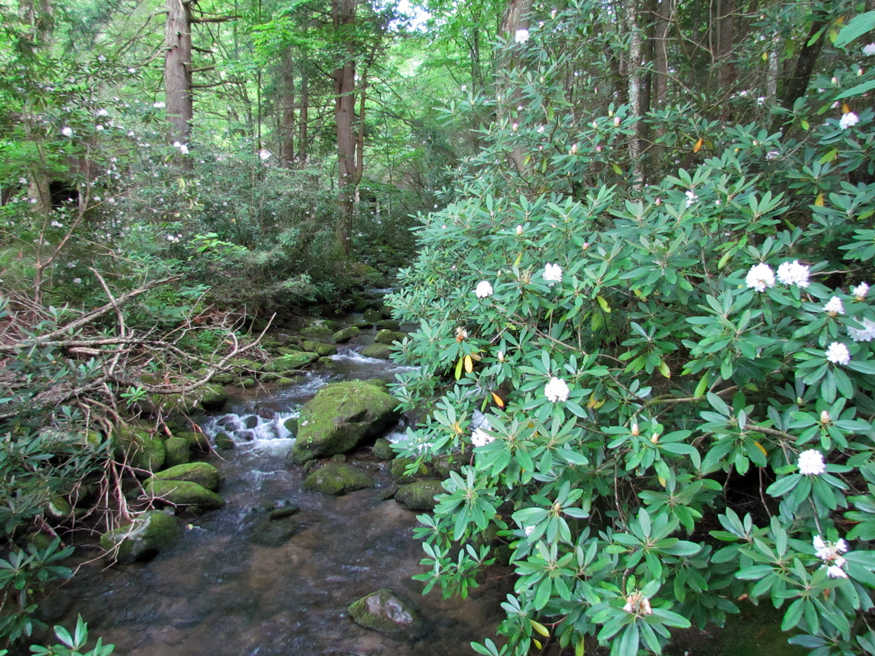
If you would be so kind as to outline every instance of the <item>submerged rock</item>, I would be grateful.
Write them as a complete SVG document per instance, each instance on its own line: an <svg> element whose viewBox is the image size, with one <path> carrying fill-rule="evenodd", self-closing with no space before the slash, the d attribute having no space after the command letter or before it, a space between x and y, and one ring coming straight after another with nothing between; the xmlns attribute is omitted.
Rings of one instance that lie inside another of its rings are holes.
<svg viewBox="0 0 875 656"><path fill-rule="evenodd" d="M356 601L349 606L348 610L354 621L362 627L395 636L411 639L421 636L424 632L425 626L418 614L410 605L403 601L391 590L387 588L383 588Z"/></svg>
<svg viewBox="0 0 875 656"><path fill-rule="evenodd" d="M176 506L195 506L206 510L219 508L224 505L224 499L217 494L196 483L187 481L163 480L152 478L147 481L145 487L146 492L156 498Z"/></svg>
<svg viewBox="0 0 875 656"><path fill-rule="evenodd" d="M227 432L221 432L216 435L215 440L215 445L217 449L221 449L226 450L233 449L237 446L233 439Z"/></svg>
<svg viewBox="0 0 875 656"><path fill-rule="evenodd" d="M370 475L357 467L341 462L330 462L309 474L303 483L303 488L331 495L339 496L352 491L373 487L374 483Z"/></svg>
<svg viewBox="0 0 875 656"><path fill-rule="evenodd" d="M265 366L264 371L281 374L296 370L318 360L319 355L312 352L297 352L276 358L270 362Z"/></svg>
<svg viewBox="0 0 875 656"><path fill-rule="evenodd" d="M297 438L292 450L292 456L295 463L300 464L316 458L347 452L357 447L369 437L373 437L390 428L397 420L395 409L397 401L380 387L357 380L328 385L319 391L315 398L304 405L299 418Z"/></svg>
<svg viewBox="0 0 875 656"><path fill-rule="evenodd" d="M194 463L181 464L165 470L154 475L154 479L161 480L184 481L196 483L201 486L214 492L218 489L220 481L219 472L214 466L204 462L196 462Z"/></svg>
<svg viewBox="0 0 875 656"><path fill-rule="evenodd" d="M408 509L416 511L423 510L433 510L437 504L434 496L445 492L439 480L424 480L400 486L395 496L396 500L404 504Z"/></svg>
<svg viewBox="0 0 875 656"><path fill-rule="evenodd" d="M100 537L100 545L106 552L115 552L116 561L125 564L141 560L148 560L173 544L182 535L182 528L175 517L166 513L158 511L147 511L138 517L130 524L105 533Z"/></svg>

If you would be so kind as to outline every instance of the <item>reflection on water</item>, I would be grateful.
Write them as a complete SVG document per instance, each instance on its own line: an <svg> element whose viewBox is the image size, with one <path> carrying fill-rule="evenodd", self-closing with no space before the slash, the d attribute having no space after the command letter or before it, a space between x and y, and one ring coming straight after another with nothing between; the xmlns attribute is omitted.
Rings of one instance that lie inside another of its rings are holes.
<svg viewBox="0 0 875 656"><path fill-rule="evenodd" d="M499 604L508 590L510 578L473 589L469 600L442 600L438 591L421 597L422 585L410 578L421 570L422 549L412 536L416 515L392 500L380 500L391 481L384 464L365 451L349 460L371 471L381 487L336 498L301 491L302 468L288 464L285 457L293 442L284 424L321 387L335 379L379 377L390 380L398 366L382 361L375 361L346 350L334 358L337 366L333 371L307 375L301 384L275 392L272 396L250 395L236 399L223 415L205 418L203 425L208 433L232 429L239 448L209 457L225 477L221 491L227 506L190 521L181 541L148 564L102 569L103 563L89 564L49 602L55 609L51 622L72 626L80 613L94 635L116 645L116 654L135 656L347 655L450 656L473 653L468 641L491 635L502 615ZM390 587L417 607L430 629L424 637L412 645L356 626L345 612L351 602L381 587ZM295 505L300 511L284 520L269 521L268 509Z"/></svg>

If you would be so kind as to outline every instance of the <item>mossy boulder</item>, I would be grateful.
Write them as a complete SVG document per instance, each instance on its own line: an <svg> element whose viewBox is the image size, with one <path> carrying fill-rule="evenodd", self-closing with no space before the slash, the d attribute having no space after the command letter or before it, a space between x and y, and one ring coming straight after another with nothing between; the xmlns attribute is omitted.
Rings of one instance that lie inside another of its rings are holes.
<svg viewBox="0 0 875 656"><path fill-rule="evenodd" d="M233 439L229 434L224 432L221 432L216 435L215 440L215 445L217 449L229 450L235 448L236 444Z"/></svg>
<svg viewBox="0 0 875 656"><path fill-rule="evenodd" d="M397 421L396 400L378 386L358 380L353 380L329 385L319 391L315 398L304 405L299 418L297 438L292 450L292 456L295 463L300 464L313 459L351 451L369 438L374 437L387 430Z"/></svg>
<svg viewBox="0 0 875 656"><path fill-rule="evenodd" d="M331 341L333 338L334 331L330 328L321 324L320 326L311 326L302 330L301 329L301 334L305 339L310 340L326 342Z"/></svg>
<svg viewBox="0 0 875 656"><path fill-rule="evenodd" d="M406 333L385 329L378 332L375 338L375 343L390 345L397 341L402 341L407 337Z"/></svg>
<svg viewBox="0 0 875 656"><path fill-rule="evenodd" d="M211 381L218 384L225 385L231 384L236 379L232 374L224 372L218 372L212 376Z"/></svg>
<svg viewBox="0 0 875 656"><path fill-rule="evenodd" d="M151 401L153 406L162 410L167 413L175 413L188 414L197 409L200 399L198 395L190 394L180 394L176 393L170 394L156 394L151 395Z"/></svg>
<svg viewBox="0 0 875 656"><path fill-rule="evenodd" d="M373 324L383 319L382 313L376 309L370 308L364 311L363 316L364 320L372 324Z"/></svg>
<svg viewBox="0 0 875 656"><path fill-rule="evenodd" d="M333 344L308 340L305 340L302 344L302 346L306 352L311 352L315 353L321 357L332 355L337 353L337 347Z"/></svg>
<svg viewBox="0 0 875 656"><path fill-rule="evenodd" d="M257 384L257 380L253 377L245 377L247 378L242 378L238 380L236 384L241 388L246 389L255 387Z"/></svg>
<svg viewBox="0 0 875 656"><path fill-rule="evenodd" d="M390 473L397 484L413 482L418 476L427 474L427 469L425 465L421 465L416 474L408 475L405 473L408 467L416 461L407 457L399 457L392 460L389 466Z"/></svg>
<svg viewBox="0 0 875 656"><path fill-rule="evenodd" d="M160 470L164 465L166 457L166 449L164 443L161 439L145 430L126 425L116 426L112 439L114 454L116 458L124 460L128 465L137 470L156 471Z"/></svg>
<svg viewBox="0 0 875 656"><path fill-rule="evenodd" d="M425 625L416 611L409 604L402 600L390 589L384 588L370 594L356 601L349 606L348 610L353 620L362 627L383 633L412 640L422 635L425 629Z"/></svg>
<svg viewBox="0 0 875 656"><path fill-rule="evenodd" d="M339 496L355 490L370 488L374 486L373 478L364 471L354 466L341 462L330 462L313 472L304 480L303 485L304 489L320 492L324 494Z"/></svg>
<svg viewBox="0 0 875 656"><path fill-rule="evenodd" d="M372 448L372 452L374 456L382 460L392 460L397 456L391 447L391 443L385 438L378 438Z"/></svg>
<svg viewBox="0 0 875 656"><path fill-rule="evenodd" d="M301 349L297 348L291 348L283 346L276 349L276 352L281 355L295 355L301 352Z"/></svg>
<svg viewBox="0 0 875 656"><path fill-rule="evenodd" d="M220 481L219 472L214 466L204 462L197 462L193 463L181 464L155 474L153 478L159 480L185 481L196 483L205 488L214 492L218 489Z"/></svg>
<svg viewBox="0 0 875 656"><path fill-rule="evenodd" d="M445 493L440 481L436 480L423 480L400 486L395 496L396 500L402 503L409 509L414 511L433 510L438 502L434 499L435 495Z"/></svg>
<svg viewBox="0 0 875 656"><path fill-rule="evenodd" d="M183 531L179 522L174 516L158 511L147 511L138 517L130 524L105 533L100 537L100 545L105 551L114 553L117 561L124 564L142 560L148 560L170 546L181 537Z"/></svg>
<svg viewBox="0 0 875 656"><path fill-rule="evenodd" d="M391 358L391 351L390 347L384 344L373 344L365 346L360 353L365 357L387 360Z"/></svg>
<svg viewBox="0 0 875 656"><path fill-rule="evenodd" d="M228 396L221 385L205 385L200 395L200 405L206 410L218 410L226 403Z"/></svg>
<svg viewBox="0 0 875 656"><path fill-rule="evenodd" d="M355 326L350 326L333 334L332 338L334 342L339 343L347 342L360 334L359 328Z"/></svg>
<svg viewBox="0 0 875 656"><path fill-rule="evenodd" d="M296 435L298 431L298 425L299 421L297 417L290 417L284 420L283 425L287 431L289 431L292 435Z"/></svg>
<svg viewBox="0 0 875 656"><path fill-rule="evenodd" d="M187 481L165 480L153 478L147 481L145 487L146 492L156 498L176 506L196 506L205 510L220 508L224 505L224 499L214 492L196 483Z"/></svg>
<svg viewBox="0 0 875 656"><path fill-rule="evenodd" d="M400 322L396 320L390 319L384 319L376 322L376 327L380 329L386 329L394 331L400 331Z"/></svg>
<svg viewBox="0 0 875 656"><path fill-rule="evenodd" d="M172 437L165 440L165 446L166 452L165 465L172 468L178 465L184 464L190 462L191 453L189 444L185 439L178 437Z"/></svg>
<svg viewBox="0 0 875 656"><path fill-rule="evenodd" d="M300 368L318 360L319 355L312 352L297 352L279 357L273 360L265 366L265 371L283 374Z"/></svg>
<svg viewBox="0 0 875 656"><path fill-rule="evenodd" d="M72 506L67 499L60 495L57 495L52 498L46 507L46 514L51 518L57 520L65 520L73 514L73 510Z"/></svg>
<svg viewBox="0 0 875 656"><path fill-rule="evenodd" d="M179 431L174 434L174 436L185 440L189 447L201 451L205 451L209 450L209 438L204 434L199 432L187 431Z"/></svg>

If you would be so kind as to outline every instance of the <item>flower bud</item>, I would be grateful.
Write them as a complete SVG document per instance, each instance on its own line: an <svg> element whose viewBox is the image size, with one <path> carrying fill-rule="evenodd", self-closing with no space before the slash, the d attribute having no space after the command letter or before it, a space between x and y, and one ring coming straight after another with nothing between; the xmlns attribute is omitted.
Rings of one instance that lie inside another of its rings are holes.
<svg viewBox="0 0 875 656"><path fill-rule="evenodd" d="M573 144L570 150L570 154L575 155L578 151L578 144L576 143L574 144Z"/></svg>
<svg viewBox="0 0 875 656"><path fill-rule="evenodd" d="M632 424L631 428L631 432L633 436L638 436L640 432L638 423L637 422Z"/></svg>
<svg viewBox="0 0 875 656"><path fill-rule="evenodd" d="M522 235L523 231L523 229L522 225L518 225L516 228L516 234L518 235Z"/></svg>
<svg viewBox="0 0 875 656"><path fill-rule="evenodd" d="M659 440L659 436L657 433L653 433L650 439L650 440L653 444L657 444Z"/></svg>
<svg viewBox="0 0 875 656"><path fill-rule="evenodd" d="M661 198L657 197L655 200L655 204L656 206L660 206L662 201L661 202Z"/></svg>
<svg viewBox="0 0 875 656"><path fill-rule="evenodd" d="M827 424L831 423L831 419L829 413L825 410L820 413L820 422L823 424Z"/></svg>
<svg viewBox="0 0 875 656"><path fill-rule="evenodd" d="M514 132L518 131L519 126L518 125L516 122L512 124L512 131Z"/></svg>
<svg viewBox="0 0 875 656"><path fill-rule="evenodd" d="M620 124L620 117L614 117L614 124L615 126L619 126Z"/></svg>
<svg viewBox="0 0 875 656"><path fill-rule="evenodd" d="M590 246L589 242L585 241L582 246L582 250L584 251L588 250Z"/></svg>

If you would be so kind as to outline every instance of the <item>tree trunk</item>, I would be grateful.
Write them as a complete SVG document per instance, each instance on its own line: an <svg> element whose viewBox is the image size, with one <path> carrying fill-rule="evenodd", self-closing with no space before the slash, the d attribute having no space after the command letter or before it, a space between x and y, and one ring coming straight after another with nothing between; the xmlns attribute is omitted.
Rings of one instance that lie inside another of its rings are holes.
<svg viewBox="0 0 875 656"><path fill-rule="evenodd" d="M636 120L634 128L636 133L629 139L629 154L632 172L632 185L638 187L642 184L641 155L641 130L642 126L640 105L642 80L641 53L642 46L641 39L641 33L638 26L638 0L626 0L626 27L630 35L630 43L628 59L628 100L630 108L630 118Z"/></svg>
<svg viewBox="0 0 875 656"><path fill-rule="evenodd" d="M309 109L309 70L306 64L302 68L301 77L300 113L299 120L298 155L299 166L303 168L307 166L309 141L308 133Z"/></svg>
<svg viewBox="0 0 875 656"><path fill-rule="evenodd" d="M819 31L827 25L826 20L818 19L813 22L802 48L798 56L795 68L791 77L785 81L781 104L784 108L792 109L797 99L803 96L806 90L817 59L820 53L824 39L822 35L812 42ZM772 130L777 131L781 124L781 116L777 115L773 121Z"/></svg>
<svg viewBox="0 0 875 656"><path fill-rule="evenodd" d="M191 5L179 0L166 0L167 17L165 27L165 43L167 50L165 60L165 77L166 110L171 133L170 138L171 142L188 143L191 135L191 123L193 115L192 80L191 64L192 54L191 25Z"/></svg>
<svg viewBox="0 0 875 656"><path fill-rule="evenodd" d="M517 64L518 56L514 48L510 55L504 58L504 61L499 63L500 70L496 71L498 99L497 110L499 118L507 116L508 109L513 110L519 103L521 97L519 89L510 87L503 72L512 70ZM528 17L532 7L532 0L508 0L500 30L500 34L510 41L514 41L517 30L528 29L529 25ZM515 146L510 153L511 164L522 175L525 152L520 146Z"/></svg>
<svg viewBox="0 0 875 656"><path fill-rule="evenodd" d="M295 153L294 146L295 142L296 102L296 93L294 75L294 62L290 50L286 50L282 57L282 69L281 73L283 89L280 132L281 136L281 161L284 167L294 167Z"/></svg>
<svg viewBox="0 0 875 656"><path fill-rule="evenodd" d="M669 79L668 72L667 37L673 15L673 0L659 0L656 7L654 46L654 59L655 87L653 104L655 109L661 109L667 104Z"/></svg>
<svg viewBox="0 0 875 656"><path fill-rule="evenodd" d="M338 156L338 204L339 214L336 227L336 241L344 254L349 255L351 246L350 235L354 210L356 165L356 135L354 131L355 91L355 48L350 35L345 33L346 45L345 58L333 72L335 99L335 114ZM332 0L332 16L335 34L339 35L355 23L356 0Z"/></svg>

